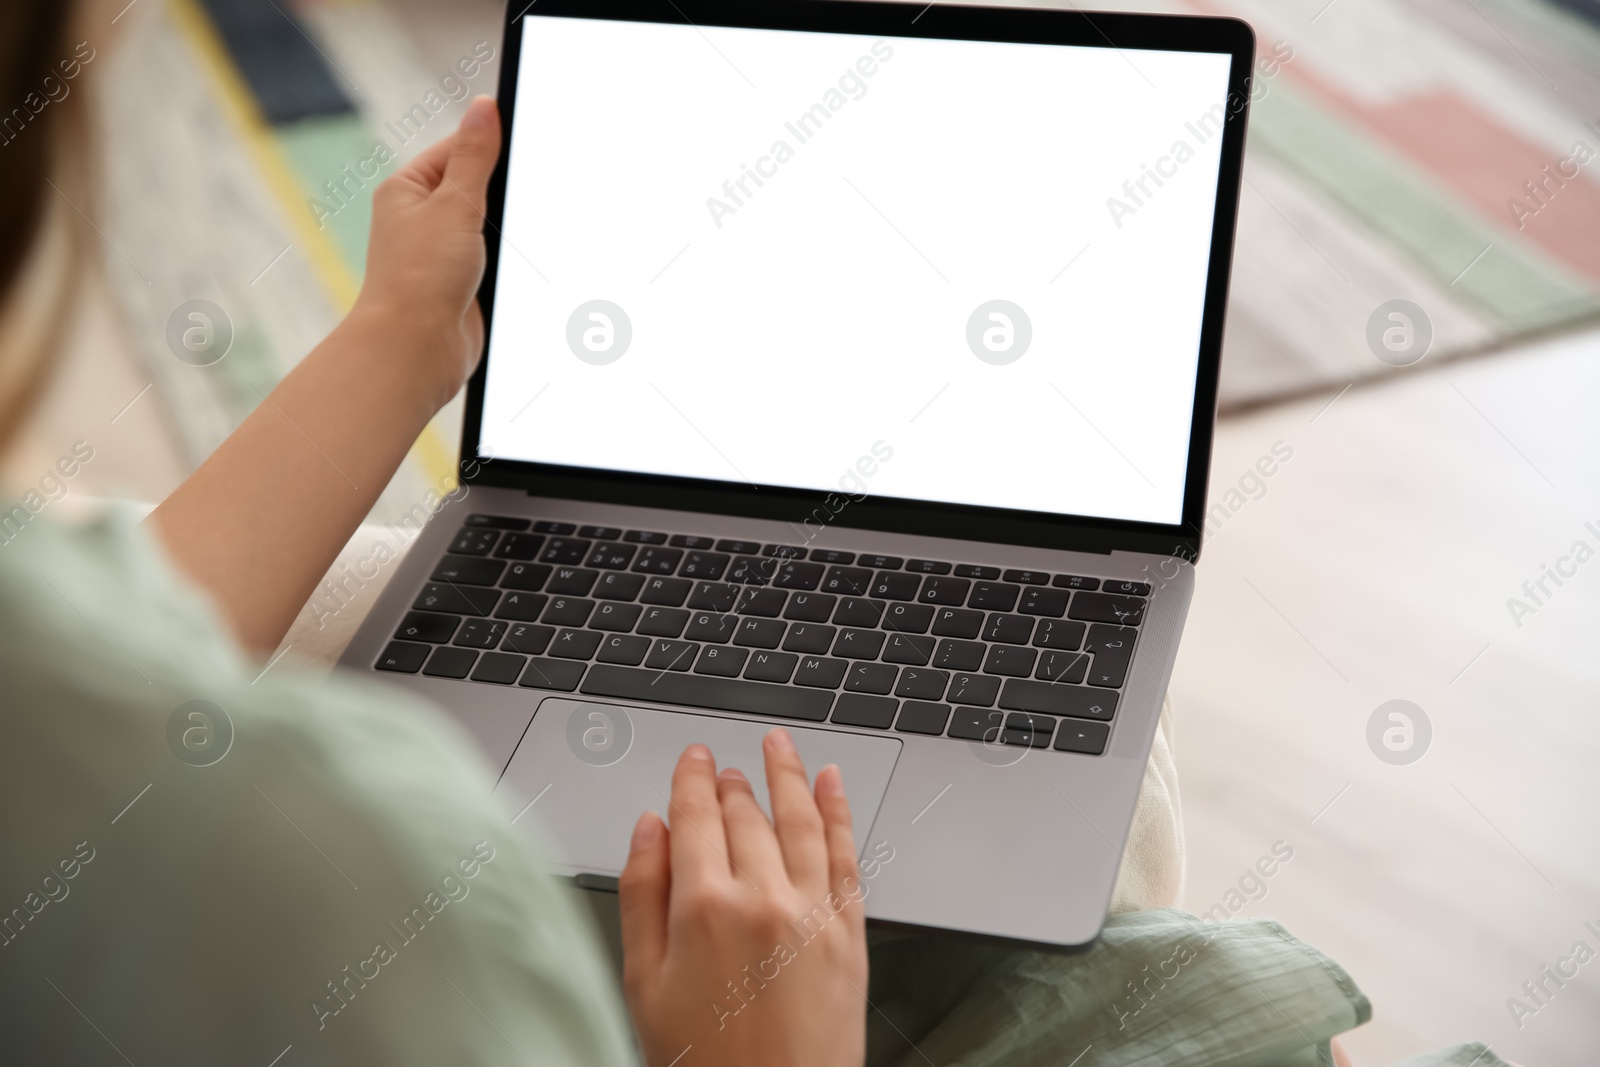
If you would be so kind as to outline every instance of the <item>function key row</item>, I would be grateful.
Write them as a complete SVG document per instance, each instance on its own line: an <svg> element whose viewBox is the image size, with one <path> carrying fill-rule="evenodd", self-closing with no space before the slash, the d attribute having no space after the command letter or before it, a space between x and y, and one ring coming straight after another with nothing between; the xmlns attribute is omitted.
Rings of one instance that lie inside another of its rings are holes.
<svg viewBox="0 0 1600 1067"><path fill-rule="evenodd" d="M556 563L563 563L638 570L644 573L672 573L682 555L664 552L639 554L644 563L635 562L636 546L665 546L698 554L700 572L687 576L720 579L731 557L759 557L740 565L751 582L771 581L782 585L777 561L809 561L813 564L844 567L855 565L857 571L906 571L912 575L949 576L959 579L1093 591L1101 589L1102 581L1093 577L937 561L796 546L639 530L473 514L449 549L451 553ZM1120 595L1149 596L1149 583L1106 580L1104 591ZM794 583L815 572L809 569L783 572L783 579ZM817 588L790 583L789 588Z"/></svg>

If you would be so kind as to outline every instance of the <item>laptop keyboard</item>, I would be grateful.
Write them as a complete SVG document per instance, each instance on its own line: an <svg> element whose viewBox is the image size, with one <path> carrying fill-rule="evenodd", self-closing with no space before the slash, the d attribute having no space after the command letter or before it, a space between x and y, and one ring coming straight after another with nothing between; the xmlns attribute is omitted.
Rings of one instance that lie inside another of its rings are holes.
<svg viewBox="0 0 1600 1067"><path fill-rule="evenodd" d="M440 560L374 668L537 689L1095 755L1104 752L1150 594L1148 583L647 531L471 514Z"/></svg>

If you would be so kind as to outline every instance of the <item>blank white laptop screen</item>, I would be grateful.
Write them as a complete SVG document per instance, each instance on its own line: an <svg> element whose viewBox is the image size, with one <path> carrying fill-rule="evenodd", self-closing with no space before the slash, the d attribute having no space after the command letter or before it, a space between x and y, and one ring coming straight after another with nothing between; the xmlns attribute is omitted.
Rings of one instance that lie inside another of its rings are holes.
<svg viewBox="0 0 1600 1067"><path fill-rule="evenodd" d="M1230 61L1224 54L898 38L528 16L522 19L521 57L479 448L484 457L725 481L1175 525L1181 518Z"/></svg>

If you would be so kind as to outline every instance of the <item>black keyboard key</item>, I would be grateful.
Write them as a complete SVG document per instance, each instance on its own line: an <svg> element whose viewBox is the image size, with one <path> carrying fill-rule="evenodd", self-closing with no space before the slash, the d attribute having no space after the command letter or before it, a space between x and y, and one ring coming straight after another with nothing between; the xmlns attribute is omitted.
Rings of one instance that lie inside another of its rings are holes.
<svg viewBox="0 0 1600 1067"><path fill-rule="evenodd" d="M850 665L848 661L814 656L802 656L796 670L794 681L796 685L830 689L838 687Z"/></svg>
<svg viewBox="0 0 1600 1067"><path fill-rule="evenodd" d="M738 587L729 584L707 581L696 582L687 605L694 609L703 609L720 613L731 612L738 599Z"/></svg>
<svg viewBox="0 0 1600 1067"><path fill-rule="evenodd" d="M549 655L570 659L588 659L593 656L604 636L601 632L589 630L558 629L549 649Z"/></svg>
<svg viewBox="0 0 1600 1067"><path fill-rule="evenodd" d="M1005 582L1032 585L1043 585L1049 583L1050 575L1044 572L1016 569L1006 569L1002 575Z"/></svg>
<svg viewBox="0 0 1600 1067"><path fill-rule="evenodd" d="M862 555L857 561L858 565L872 568L876 570L897 570L904 566L904 558L886 555Z"/></svg>
<svg viewBox="0 0 1600 1067"><path fill-rule="evenodd" d="M1054 748L1060 751L1092 755L1102 755L1105 749L1110 730L1109 723L1067 719L1062 720L1056 734Z"/></svg>
<svg viewBox="0 0 1600 1067"><path fill-rule="evenodd" d="M575 690L584 672L584 665L580 663L535 657L530 659L519 681L519 686L571 692Z"/></svg>
<svg viewBox="0 0 1600 1067"><path fill-rule="evenodd" d="M882 653L882 658L889 663L925 666L929 661L935 648L935 640L931 637L894 633L889 636Z"/></svg>
<svg viewBox="0 0 1600 1067"><path fill-rule="evenodd" d="M546 538L542 535L527 533L507 533L493 553L496 558L508 560L530 561L536 558Z"/></svg>
<svg viewBox="0 0 1600 1067"><path fill-rule="evenodd" d="M722 677L737 677L742 670L749 651L745 649L719 645L711 645L703 648L694 667L694 673Z"/></svg>
<svg viewBox="0 0 1600 1067"><path fill-rule="evenodd" d="M801 653L821 654L827 652L831 647L837 631L831 626L803 623L792 623L782 646L787 651Z"/></svg>
<svg viewBox="0 0 1600 1067"><path fill-rule="evenodd" d="M555 633L554 628L542 625L523 623L512 623L500 646L503 651L531 655L544 655Z"/></svg>
<svg viewBox="0 0 1600 1067"><path fill-rule="evenodd" d="M935 608L929 605L923 605L900 603L890 603L887 608L882 624L884 629L897 632L921 634L927 632L934 616Z"/></svg>
<svg viewBox="0 0 1600 1067"><path fill-rule="evenodd" d="M724 644L730 642L740 621L738 616L713 612L694 612L685 633L686 638L697 641L704 641L717 644Z"/></svg>
<svg viewBox="0 0 1600 1067"><path fill-rule="evenodd" d="M687 579L677 578L658 578L648 578L639 598L640 602L646 604L681 608L692 589L693 583Z"/></svg>
<svg viewBox="0 0 1600 1067"><path fill-rule="evenodd" d="M782 589L805 590L816 590L822 579L825 569L821 563L795 561L791 560L783 563L778 569L773 581L774 585Z"/></svg>
<svg viewBox="0 0 1600 1067"><path fill-rule="evenodd" d="M490 614L500 599L500 590L466 585L456 585L445 583L426 583L412 606L415 610L442 612L461 615L472 615L485 616Z"/></svg>
<svg viewBox="0 0 1600 1067"><path fill-rule="evenodd" d="M919 559L911 559L905 565L906 570L914 573L934 575L946 575L951 573L952 568L951 564L944 562Z"/></svg>
<svg viewBox="0 0 1600 1067"><path fill-rule="evenodd" d="M938 642L935 652L933 663L936 667L957 671L977 671L982 664L986 649L984 645L974 642L946 639Z"/></svg>
<svg viewBox="0 0 1600 1067"><path fill-rule="evenodd" d="M1076 590L1092 591L1098 589L1101 582L1095 578L1077 575L1062 574L1054 576L1051 584L1055 587Z"/></svg>
<svg viewBox="0 0 1600 1067"><path fill-rule="evenodd" d="M840 629L832 650L833 655L854 659L876 659L881 651L888 635L881 631L852 628Z"/></svg>
<svg viewBox="0 0 1600 1067"><path fill-rule="evenodd" d="M584 680L582 690L586 694L817 722L826 720L834 694L745 680L672 673L608 665L595 665Z"/></svg>
<svg viewBox="0 0 1600 1067"><path fill-rule="evenodd" d="M869 592L872 597L886 600L903 601L914 601L921 582L917 575L904 572L895 572L885 571L877 574L873 580Z"/></svg>
<svg viewBox="0 0 1600 1067"><path fill-rule="evenodd" d="M1018 610L1022 613L1032 615L1059 618L1065 614L1069 596L1067 591L1050 588L1033 587L1024 592Z"/></svg>
<svg viewBox="0 0 1600 1067"><path fill-rule="evenodd" d="M735 608L736 613L775 619L782 613L788 596L787 592L776 589L747 587L741 593Z"/></svg>
<svg viewBox="0 0 1600 1067"><path fill-rule="evenodd" d="M642 575L610 571L601 575L594 588L592 594L595 598L623 601L631 601L638 595L644 585L645 579Z"/></svg>
<svg viewBox="0 0 1600 1067"><path fill-rule="evenodd" d="M456 645L481 649L494 649L508 630L509 623L502 621L493 621L481 618L470 618L460 629L452 643Z"/></svg>
<svg viewBox="0 0 1600 1067"><path fill-rule="evenodd" d="M1032 674L1037 652L1034 648L998 645L989 649L983 668L986 673L1025 678Z"/></svg>
<svg viewBox="0 0 1600 1067"><path fill-rule="evenodd" d="M514 684L520 675L526 660L525 656L494 652L487 652L479 657L477 665L470 675L471 679L475 681L504 685Z"/></svg>
<svg viewBox="0 0 1600 1067"><path fill-rule="evenodd" d="M436 566L431 576L432 581L476 585L493 585L498 582L506 566L505 562L470 556L446 555Z"/></svg>
<svg viewBox="0 0 1600 1067"><path fill-rule="evenodd" d="M751 680L778 683L788 683L798 662L799 656L788 653L762 650L752 652L744 672L744 677Z"/></svg>
<svg viewBox="0 0 1600 1067"><path fill-rule="evenodd" d="M1142 621L1146 602L1143 598L1130 596L1115 596L1102 593L1080 593L1075 596L1070 618L1092 622L1109 623L1127 626L1138 626Z"/></svg>
<svg viewBox="0 0 1600 1067"><path fill-rule="evenodd" d="M593 525L587 525L579 528L578 533L580 537L606 541L615 541L621 539L623 532L620 528L616 528Z"/></svg>
<svg viewBox="0 0 1600 1067"><path fill-rule="evenodd" d="M969 607L992 611L1009 612L1014 609L1021 591L1020 586L1006 583L980 581L975 584L968 602Z"/></svg>
<svg viewBox="0 0 1600 1067"><path fill-rule="evenodd" d="M714 545L714 539L709 537L694 535L680 535L670 537L669 544L675 547L687 549L706 551L712 549Z"/></svg>
<svg viewBox="0 0 1600 1067"><path fill-rule="evenodd" d="M547 565L532 563L512 563L506 570L500 584L502 588L529 591L536 591L542 588L552 573L552 568Z"/></svg>
<svg viewBox="0 0 1600 1067"><path fill-rule="evenodd" d="M895 727L896 731L932 735L936 736L943 734L951 709L947 704L910 700L906 700L902 705Z"/></svg>
<svg viewBox="0 0 1600 1067"><path fill-rule="evenodd" d="M988 707L994 704L999 692L1002 679L992 676L964 673L958 673L953 676L947 697L950 702Z"/></svg>
<svg viewBox="0 0 1600 1067"><path fill-rule="evenodd" d="M583 568L569 567L556 567L545 590L549 593L582 596L588 596L599 576L599 572Z"/></svg>
<svg viewBox="0 0 1600 1067"><path fill-rule="evenodd" d="M1112 719L1120 695L1113 690L1071 685L1063 685L1013 678L1005 681L998 703L1003 708L1101 720Z"/></svg>
<svg viewBox="0 0 1600 1067"><path fill-rule="evenodd" d="M846 597L840 601L832 619L833 623L844 626L876 627L882 618L885 605L878 601L856 597Z"/></svg>
<svg viewBox="0 0 1600 1067"><path fill-rule="evenodd" d="M977 565L957 565L954 569L954 576L989 581L995 581L1001 578L1001 570L997 567Z"/></svg>
<svg viewBox="0 0 1600 1067"><path fill-rule="evenodd" d="M1034 631L1034 619L1026 616L997 614L990 614L981 634L985 641L1009 644L1027 644Z"/></svg>
<svg viewBox="0 0 1600 1067"><path fill-rule="evenodd" d="M442 646L435 649L423 668L423 674L430 676L457 679L466 678L477 658L478 653L471 649Z"/></svg>
<svg viewBox="0 0 1600 1067"><path fill-rule="evenodd" d="M1085 623L1071 621L1044 619L1039 619L1032 642L1036 647L1060 650L1075 650L1080 647L1086 630Z"/></svg>
<svg viewBox="0 0 1600 1067"><path fill-rule="evenodd" d="M614 634L603 638L596 658L598 662L636 666L642 663L651 646L651 641L647 638L638 636L621 634Z"/></svg>
<svg viewBox="0 0 1600 1067"><path fill-rule="evenodd" d="M765 649L777 649L785 636L786 624L778 619L768 618L742 618L734 637L734 643L740 646Z"/></svg>
<svg viewBox="0 0 1600 1067"><path fill-rule="evenodd" d="M681 635L691 616L690 612L685 610L665 607L646 607L636 629L637 633L652 637L676 638Z"/></svg>
<svg viewBox="0 0 1600 1067"><path fill-rule="evenodd" d="M825 550L820 549L812 551L810 558L815 561L827 564L849 565L856 562L856 554L852 552L836 550Z"/></svg>
<svg viewBox="0 0 1600 1067"><path fill-rule="evenodd" d="M501 533L496 529L464 528L456 536L447 549L449 553L477 556L485 556L492 550Z"/></svg>
<svg viewBox="0 0 1600 1067"><path fill-rule="evenodd" d="M1005 727L1000 739L1006 744L1040 748L1047 747L1054 732L1057 719L1049 716L1019 712L1010 712L1005 719Z"/></svg>
<svg viewBox="0 0 1600 1067"><path fill-rule="evenodd" d="M722 539L717 542L715 548L720 552L738 554L754 554L760 552L761 544L754 542L731 539Z"/></svg>
<svg viewBox="0 0 1600 1067"><path fill-rule="evenodd" d="M549 541L539 556L539 560L544 563L577 565L583 562L593 544L588 540L564 538L557 538Z"/></svg>
<svg viewBox="0 0 1600 1067"><path fill-rule="evenodd" d="M460 620L457 616L415 611L410 611L403 619L394 636L398 640L435 643L441 644L449 642L458 628Z"/></svg>
<svg viewBox="0 0 1600 1067"><path fill-rule="evenodd" d="M609 601L600 601L588 624L591 628L611 632L625 633L632 630L644 609L641 605Z"/></svg>
<svg viewBox="0 0 1600 1067"><path fill-rule="evenodd" d="M882 697L868 696L852 693L844 693L837 698L831 719L834 724L887 730L893 722L899 707L899 701Z"/></svg>
<svg viewBox="0 0 1600 1067"><path fill-rule="evenodd" d="M762 550L762 555L783 560L804 560L807 556L807 551L804 547L778 544L768 544Z"/></svg>
<svg viewBox="0 0 1600 1067"><path fill-rule="evenodd" d="M727 582L749 585L767 585L776 573L779 561L775 559L765 559L760 557L742 555L734 557L724 577Z"/></svg>
<svg viewBox="0 0 1600 1067"><path fill-rule="evenodd" d="M826 622L831 617L839 598L829 594L798 592L790 596L783 617L790 620L806 622Z"/></svg>
<svg viewBox="0 0 1600 1067"><path fill-rule="evenodd" d="M631 564L637 549L634 545L607 542L596 544L590 552L586 563L589 567L612 570L624 570Z"/></svg>
<svg viewBox="0 0 1600 1067"><path fill-rule="evenodd" d="M1089 628L1085 650L1094 653L1094 660L1089 672L1088 681L1091 685L1120 688L1125 680L1132 656L1137 630L1101 624Z"/></svg>
<svg viewBox="0 0 1600 1067"><path fill-rule="evenodd" d="M681 549L652 546L641 549L633 565L632 570L639 573L648 574L671 575L676 570L685 553Z"/></svg>
<svg viewBox="0 0 1600 1067"><path fill-rule="evenodd" d="M422 666L431 651L431 646L398 641L394 641L388 645L375 664L375 669L403 673L416 673Z"/></svg>
<svg viewBox="0 0 1600 1067"><path fill-rule="evenodd" d="M921 603L950 606L961 606L966 600L971 584L970 580L951 577L930 576L925 579L922 587L917 596L917 601Z"/></svg>
<svg viewBox="0 0 1600 1067"><path fill-rule="evenodd" d="M901 671L893 694L898 697L932 701L942 701L947 688L950 676L947 672L918 667L904 667Z"/></svg>
<svg viewBox="0 0 1600 1067"><path fill-rule="evenodd" d="M958 608L942 608L937 611L932 630L933 635L949 637L976 638L983 626L984 612Z"/></svg>
<svg viewBox="0 0 1600 1067"><path fill-rule="evenodd" d="M579 627L586 623L595 606L595 602L589 599L570 597L557 597L552 599L541 617L540 621L550 625Z"/></svg>
<svg viewBox="0 0 1600 1067"><path fill-rule="evenodd" d="M1038 679L1051 682L1075 684L1084 683L1090 660L1089 655L1083 652L1047 651L1040 656L1035 674Z"/></svg>
<svg viewBox="0 0 1600 1067"><path fill-rule="evenodd" d="M845 678L844 687L846 691L885 695L891 692L898 678L898 669L892 665L881 663L859 663L851 667Z"/></svg>
<svg viewBox="0 0 1600 1067"><path fill-rule="evenodd" d="M1004 713L998 710L959 706L954 709L947 736L984 743L998 743L1004 724Z"/></svg>
<svg viewBox="0 0 1600 1067"><path fill-rule="evenodd" d="M624 534L623 540L630 543L649 545L663 545L667 543L668 537L665 533L652 531L630 530Z"/></svg>
<svg viewBox="0 0 1600 1067"><path fill-rule="evenodd" d="M530 526L530 521L525 519L495 516L480 514L470 514L465 520L465 526L472 527L490 528L502 530L527 531Z"/></svg>
<svg viewBox="0 0 1600 1067"><path fill-rule="evenodd" d="M692 642L677 640L655 640L652 645L644 666L652 669L684 672L690 669L698 655L701 646Z"/></svg>
<svg viewBox="0 0 1600 1067"><path fill-rule="evenodd" d="M551 535L564 536L573 534L576 530L576 526L570 523L551 521L539 521L534 523L533 528L535 532Z"/></svg>
<svg viewBox="0 0 1600 1067"><path fill-rule="evenodd" d="M828 568L821 585L822 591L845 596L865 596L869 591L873 578L873 571L861 568L836 565Z"/></svg>
<svg viewBox="0 0 1600 1067"><path fill-rule="evenodd" d="M539 620L549 600L547 595L517 591L508 591L503 595L495 613L497 617L515 621L530 622Z"/></svg>
<svg viewBox="0 0 1600 1067"><path fill-rule="evenodd" d="M716 581L722 578L731 557L720 553L689 551L678 574L683 577L708 581Z"/></svg>

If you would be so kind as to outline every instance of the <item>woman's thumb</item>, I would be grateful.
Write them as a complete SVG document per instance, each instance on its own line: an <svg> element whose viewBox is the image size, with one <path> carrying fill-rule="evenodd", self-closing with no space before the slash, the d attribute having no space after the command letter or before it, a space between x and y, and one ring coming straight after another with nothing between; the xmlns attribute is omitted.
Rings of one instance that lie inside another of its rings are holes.
<svg viewBox="0 0 1600 1067"><path fill-rule="evenodd" d="M498 159L501 145L501 131L497 105L493 98L479 95L473 100L456 133L444 174L444 180L455 188L455 192L466 198L480 216L485 213L487 185Z"/></svg>

